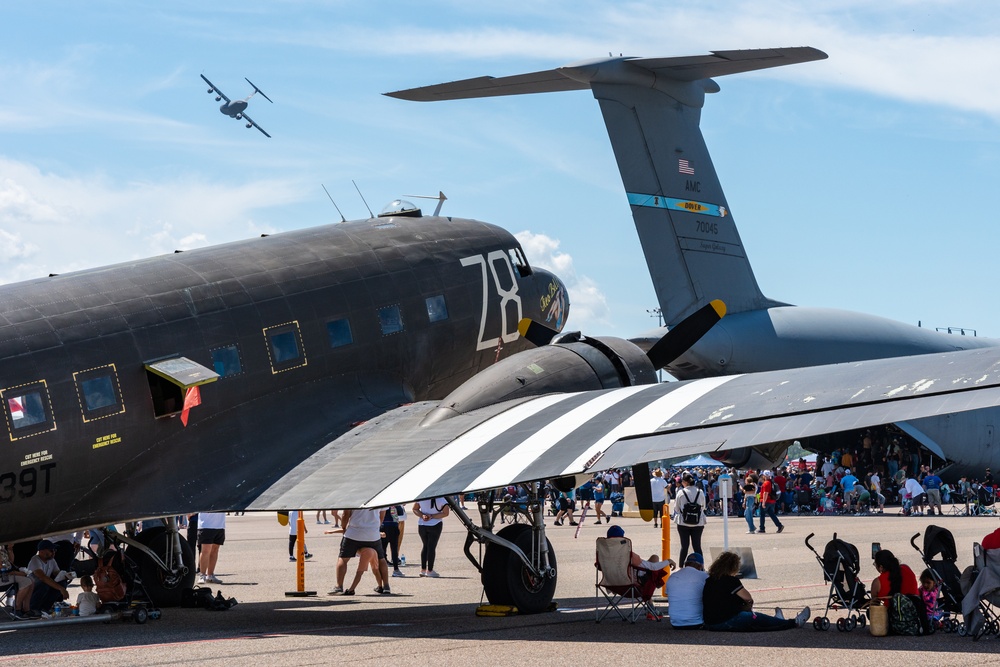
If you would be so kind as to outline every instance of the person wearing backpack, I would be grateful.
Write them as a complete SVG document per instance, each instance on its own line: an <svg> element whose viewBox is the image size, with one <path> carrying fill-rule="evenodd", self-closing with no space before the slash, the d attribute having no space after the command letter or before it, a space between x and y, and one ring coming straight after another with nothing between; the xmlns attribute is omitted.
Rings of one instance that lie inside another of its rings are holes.
<svg viewBox="0 0 1000 667"><path fill-rule="evenodd" d="M769 516L777 528L777 533L781 533L784 529L783 524L778 520L775 509L778 495L778 487L772 482L773 474L769 469L763 472L764 479L760 489L760 522L758 533L762 534L766 533L765 526L765 518Z"/></svg>
<svg viewBox="0 0 1000 667"><path fill-rule="evenodd" d="M706 500L705 493L695 482L693 475L686 470L682 476L682 487L677 493L675 500L673 515L677 530L681 543L679 562L685 562L689 549L693 544L693 552L702 553L701 538L706 522L705 514Z"/></svg>
<svg viewBox="0 0 1000 667"><path fill-rule="evenodd" d="M872 600L889 606L889 625L893 634L912 635L928 634L929 630L925 605L920 595L920 591L915 574L909 566L900 563L890 550L881 550L875 554L874 561L875 568L880 574L872 583L870 590Z"/></svg>

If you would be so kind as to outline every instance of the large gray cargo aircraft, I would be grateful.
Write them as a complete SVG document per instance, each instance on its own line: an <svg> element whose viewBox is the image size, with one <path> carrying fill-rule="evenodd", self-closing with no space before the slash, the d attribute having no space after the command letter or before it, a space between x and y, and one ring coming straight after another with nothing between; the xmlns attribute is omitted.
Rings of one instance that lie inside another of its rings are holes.
<svg viewBox="0 0 1000 667"><path fill-rule="evenodd" d="M417 102L589 89L599 102L665 323L673 327L714 298L726 303L728 315L664 369L678 379L691 379L998 346L1000 340L947 334L871 315L835 309L795 306L768 298L760 291L700 129L700 115L707 94L721 90L711 77L826 58L826 54L812 48L718 51L707 55L682 58L609 58L578 63L552 70L499 78L484 77L396 92L388 95ZM985 467L1000 464L994 426L1000 422L1000 410L988 410L896 423L901 431L935 456L944 476L981 475ZM802 441L805 446L827 451L856 445L858 432L846 431ZM749 463L737 457L719 455L734 465Z"/></svg>
<svg viewBox="0 0 1000 667"><path fill-rule="evenodd" d="M565 289L557 277L530 266L510 233L479 221L429 216L402 205L377 219L332 225L0 287L0 408L9 443L0 449L0 541L7 542L117 522L203 511L379 507L443 495L469 532L465 553L480 571L488 600L532 613L548 608L557 584L556 558L545 535L541 480L560 481L613 466L636 465L637 476L649 460L700 452L755 465L775 461L790 438L816 437L862 426L976 410L1000 404L1000 347L658 383L655 370L669 366L725 321L723 304L700 296L671 315L669 332L645 349L627 340L561 332L568 309ZM594 87L611 95L667 95L665 106L693 122L704 92L716 86L709 77L818 58L814 49L779 49L674 59L604 61L517 78L527 91ZM192 552L168 518L168 525L126 540L158 602L176 602L193 578ZM632 191L644 212L671 211L658 225L730 222L721 193L681 199L656 183L652 170ZM490 490L517 483L530 495L523 522L492 532L501 509ZM683 136L666 141L646 125L649 165L657 154L680 147ZM478 524L463 510L453 494L478 492ZM647 259L660 287L667 287L668 264L651 251ZM723 292L739 313L778 306L741 301L737 292ZM469 550L474 540L486 545L481 562ZM495 79L477 79L471 87L488 88ZM672 210L706 215L688 221Z"/></svg>

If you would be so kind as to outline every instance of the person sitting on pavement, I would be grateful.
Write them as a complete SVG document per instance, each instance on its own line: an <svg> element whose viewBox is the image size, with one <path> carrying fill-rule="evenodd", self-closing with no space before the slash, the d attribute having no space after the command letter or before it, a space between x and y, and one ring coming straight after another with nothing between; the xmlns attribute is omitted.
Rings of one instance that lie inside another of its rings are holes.
<svg viewBox="0 0 1000 667"><path fill-rule="evenodd" d="M32 617L40 617L41 613L49 611L55 603L69 599L69 594L66 588L68 581L61 573L55 558L56 547L49 539L42 539L37 546L37 554L33 556L28 565L29 576L33 583L33 589L29 604L30 612Z"/></svg>
<svg viewBox="0 0 1000 667"><path fill-rule="evenodd" d="M890 550L880 550L874 557L875 570L880 574L872 583L870 590L872 601L879 600L884 602L897 593L909 596L919 596L919 588L915 574L910 567L905 564L901 564Z"/></svg>
<svg viewBox="0 0 1000 667"><path fill-rule="evenodd" d="M807 606L799 612L793 620L784 618L781 608L776 608L774 616L753 611L753 598L737 577L740 569L741 560L739 555L730 551L725 551L717 557L710 567L703 593L703 615L706 629L714 631L735 631L758 632L790 629L803 626L810 616L810 608Z"/></svg>
<svg viewBox="0 0 1000 667"><path fill-rule="evenodd" d="M79 616L88 616L96 614L101 606L101 601L100 597L94 590L94 582L90 575L83 575L80 580L80 584L82 591L78 596L76 604Z"/></svg>
<svg viewBox="0 0 1000 667"><path fill-rule="evenodd" d="M703 627L703 594L705 582L709 575L704 570L704 557L699 553L694 552L689 554L682 568L672 573L666 583L666 592L669 603L669 616L672 627L676 629L697 629Z"/></svg>

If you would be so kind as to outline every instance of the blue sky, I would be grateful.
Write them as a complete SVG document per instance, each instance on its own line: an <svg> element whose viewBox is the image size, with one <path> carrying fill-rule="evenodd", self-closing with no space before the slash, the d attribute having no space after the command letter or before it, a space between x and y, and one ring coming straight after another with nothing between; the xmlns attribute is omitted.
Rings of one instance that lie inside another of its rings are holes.
<svg viewBox="0 0 1000 667"><path fill-rule="evenodd" d="M999 12L987 1L665 2L398 2L244 1L212 7L181 0L169 3L97 2L11 3L0 28L0 283L21 280L339 220L319 184L324 183L349 219L368 216L350 181L354 178L375 211L398 195L446 193L445 214L491 221L521 235L531 262L554 268L570 285L574 308L569 325L593 333L629 336L656 324L646 311L656 305L598 106L588 92L426 104L384 98L383 92L486 74L499 76L546 69L611 52L640 56L691 55L721 49L811 45L829 53L826 61L718 79L723 91L708 98L701 125L760 286L772 298L798 304L860 310L926 326L962 326L1000 337L1000 309L993 300L998 234L990 200L1000 183ZM249 95L248 76L275 102L254 98L248 111L273 140L221 115L198 75L202 72L233 99Z"/></svg>

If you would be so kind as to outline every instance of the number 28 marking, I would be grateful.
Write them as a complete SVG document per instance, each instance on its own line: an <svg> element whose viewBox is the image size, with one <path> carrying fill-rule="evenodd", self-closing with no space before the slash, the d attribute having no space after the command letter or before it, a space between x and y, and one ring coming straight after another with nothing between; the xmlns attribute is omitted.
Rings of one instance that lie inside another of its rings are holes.
<svg viewBox="0 0 1000 667"><path fill-rule="evenodd" d="M502 250L495 250L485 256L479 255L460 259L462 266L481 265L483 301L479 335L476 350L493 349L501 341L508 343L518 339L517 325L522 317L522 304L518 293L518 284L515 272L508 255ZM500 336L489 339L485 339L490 299L489 286L490 280L488 276L492 276L492 283L499 301L500 313ZM517 315L513 322L513 330L509 331L507 306L512 302L516 303ZM504 289L497 266L498 262L506 271L512 286L508 289Z"/></svg>

